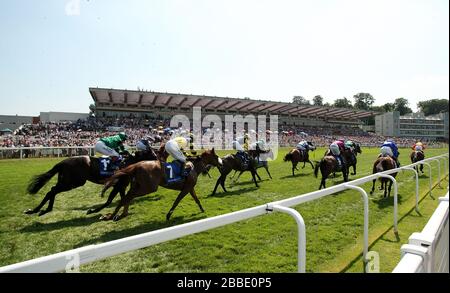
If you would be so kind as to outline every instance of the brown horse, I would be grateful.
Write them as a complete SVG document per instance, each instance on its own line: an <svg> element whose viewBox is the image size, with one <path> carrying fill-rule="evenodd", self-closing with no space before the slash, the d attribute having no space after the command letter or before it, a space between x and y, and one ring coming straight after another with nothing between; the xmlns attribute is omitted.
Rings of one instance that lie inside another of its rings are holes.
<svg viewBox="0 0 450 293"><path fill-rule="evenodd" d="M302 169L305 167L306 162L310 163L312 167L313 171L314 170L314 166L312 162L310 161L309 156L309 152L310 151L306 150L303 155L301 151L296 148L293 148L289 153L285 155L284 159L283 159L285 162L290 161L292 162L292 176L295 176L295 170L298 170L297 165L300 161L304 163Z"/></svg>
<svg viewBox="0 0 450 293"><path fill-rule="evenodd" d="M319 169L320 169L322 176L321 182L319 186L319 191L322 187L326 188L325 182L328 177L331 173L339 172L343 172L344 181L348 183L348 168L344 157L341 169L339 169L339 165L337 159L333 156L324 156L321 160L321 161L316 164L314 170L314 174L316 178L318 177L318 173Z"/></svg>
<svg viewBox="0 0 450 293"><path fill-rule="evenodd" d="M181 200L182 200L189 192L203 213L204 210L195 192L194 188L197 182L198 175L201 173L206 175L209 165L215 166L219 166L219 159L213 148L212 150L206 150L200 155L192 157L188 157L186 165L190 165L191 169L190 173L184 180L168 184L165 179L165 171L161 161L146 161L140 162L118 171L106 182L102 192L102 196L111 186L125 188L124 184L131 182L130 188L124 197L122 197L120 202L113 213L101 218L107 220L112 219L116 221L127 216L130 203L135 197L143 196L157 191L159 186L169 189L181 191L166 216L166 219L169 220L173 212ZM124 207L122 214L118 215L120 208Z"/></svg>
<svg viewBox="0 0 450 293"><path fill-rule="evenodd" d="M410 154L410 158L412 163L417 163L415 162L421 161L425 159L425 156L423 151L414 151ZM423 174L423 164L420 164L420 170ZM419 172L419 167L415 166L416 171Z"/></svg>
<svg viewBox="0 0 450 293"><path fill-rule="evenodd" d="M270 179L273 179L269 171L268 166L268 161L266 160L261 160L260 156L259 154L263 154L265 158L265 159L269 158L273 160L274 156L272 150L262 151L258 154L257 150L249 150L249 154L252 159L256 161L256 169L263 168L265 169ZM238 181L240 177L245 171L240 171L235 181L236 182ZM261 179L257 172L255 174L259 181L261 181ZM235 172L231 178L232 180L238 171L239 170L235 170Z"/></svg>
<svg viewBox="0 0 450 293"><path fill-rule="evenodd" d="M389 170L394 169L397 167L395 160L388 156L381 156L383 157L378 157L373 166L373 174ZM383 178L380 178L381 184L379 190L383 190L384 188L384 197L390 196L391 189L392 185L392 181L390 179L381 177ZM375 187L376 179L374 179L372 188L370 194L373 194ZM389 174L394 177L396 177L397 173L392 173L394 174ZM388 180L389 182L389 188L388 185Z"/></svg>
<svg viewBox="0 0 450 293"><path fill-rule="evenodd" d="M260 178L258 174L257 174L255 161L251 160L247 167L245 168L238 157L234 154L229 154L222 158L221 157L222 164L220 169L219 167L220 174L221 174L217 181L211 196L214 196L216 192L219 185L220 184L225 193L226 191L225 185L225 181L228 174L233 170L243 172L247 171L251 172L253 180L257 188L259 187L257 182L256 177ZM258 155L263 152L259 149L255 151L254 157Z"/></svg>
<svg viewBox="0 0 450 293"><path fill-rule="evenodd" d="M45 173L33 177L28 185L27 190L29 194L36 194L54 175L58 174L58 178L57 182L45 196L39 205L33 209L28 209L23 213L30 214L38 213L39 217L51 211L52 211L55 197L58 193L65 192L83 186L88 181L98 184L104 184L108 178L100 175L100 163L101 158L89 156L76 156L64 160L56 164L52 169ZM126 156L122 164L122 168L138 161L147 160L156 160L157 156L152 149L147 149L149 150L136 152L134 156L130 155ZM125 194L125 189L118 188L114 188L109 197L114 198L119 192L123 197ZM49 202L47 209L41 210L48 200ZM109 200L105 205L109 205ZM94 212L91 208L89 211Z"/></svg>
<svg viewBox="0 0 450 293"><path fill-rule="evenodd" d="M357 155L359 153L361 154L362 152L359 144L355 143L355 147L352 149L348 148L344 149L341 153L344 160L346 160L347 164L347 169L348 167L347 173L350 173L349 169L353 166L353 173L350 174L352 175L356 175ZM332 155L331 151L332 150L328 149L325 154L325 156Z"/></svg>

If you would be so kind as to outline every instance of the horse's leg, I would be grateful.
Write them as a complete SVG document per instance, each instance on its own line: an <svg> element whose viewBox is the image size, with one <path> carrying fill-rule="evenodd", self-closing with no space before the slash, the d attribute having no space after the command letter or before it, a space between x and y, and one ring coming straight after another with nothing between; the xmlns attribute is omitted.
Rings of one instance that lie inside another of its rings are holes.
<svg viewBox="0 0 450 293"><path fill-rule="evenodd" d="M387 197L388 185L387 181L386 183L385 181L384 188L384 198Z"/></svg>
<svg viewBox="0 0 450 293"><path fill-rule="evenodd" d="M187 195L188 191L184 190L182 190L177 197L171 208L167 214L166 217L166 219L168 222L174 210L182 199Z"/></svg>
<svg viewBox="0 0 450 293"><path fill-rule="evenodd" d="M268 176L271 178L269 179L273 179L269 171L268 166L264 166L265 169L268 174Z"/></svg>
<svg viewBox="0 0 450 293"><path fill-rule="evenodd" d="M259 181L261 181L262 180L258 173L257 174L257 170L255 168L255 173Z"/></svg>
<svg viewBox="0 0 450 293"><path fill-rule="evenodd" d="M388 196L389 198L391 191L392 186L392 182L390 179L389 181Z"/></svg>
<svg viewBox="0 0 450 293"><path fill-rule="evenodd" d="M308 161L311 165L313 170L314 170L314 166L312 162L309 160Z"/></svg>
<svg viewBox="0 0 450 293"><path fill-rule="evenodd" d="M303 164L302 169L304 169L306 164L306 161L303 161Z"/></svg>
<svg viewBox="0 0 450 293"><path fill-rule="evenodd" d="M194 188L192 188L192 191L191 189L190 193L194 200L197 204L199 207L201 211L201 212L205 212L197 196Z"/></svg>
<svg viewBox="0 0 450 293"><path fill-rule="evenodd" d="M224 174L223 173L222 178L220 182L221 186L225 193L226 192L227 192L225 185L226 178L227 174Z"/></svg>
<svg viewBox="0 0 450 293"><path fill-rule="evenodd" d="M257 188L258 187L259 187L257 182L256 179L256 175L255 177L256 171L257 170L250 170L250 171L252 175L253 180Z"/></svg>
<svg viewBox="0 0 450 293"><path fill-rule="evenodd" d="M298 170L297 167L298 162L292 162L292 176L295 176L295 170Z"/></svg>
<svg viewBox="0 0 450 293"><path fill-rule="evenodd" d="M215 195L216 192L219 185L220 183L221 185L222 175L223 177L222 173L221 176L217 179L216 184L213 191L211 195L213 195L211 196Z"/></svg>
<svg viewBox="0 0 450 293"><path fill-rule="evenodd" d="M125 193L125 188L121 188L119 191L119 188L115 187L114 188L111 192L107 200L104 204L99 207L95 208L92 208L87 211L87 214L97 213L111 204L116 195L120 192L122 198L124 197Z"/></svg>
<svg viewBox="0 0 450 293"><path fill-rule="evenodd" d="M56 184L58 185L53 186L49 192L46 195L39 205L34 209L25 211L26 214L31 214L39 212L38 216L41 216L51 211L52 211L55 198L55 196L59 193L71 190L72 189L80 186L81 185L73 187L67 187L60 184ZM45 210L41 210L41 208L45 205L48 200L49 202L48 206Z"/></svg>
<svg viewBox="0 0 450 293"><path fill-rule="evenodd" d="M370 192L371 196L374 192L375 188L376 179L374 179L373 182L372 188Z"/></svg>

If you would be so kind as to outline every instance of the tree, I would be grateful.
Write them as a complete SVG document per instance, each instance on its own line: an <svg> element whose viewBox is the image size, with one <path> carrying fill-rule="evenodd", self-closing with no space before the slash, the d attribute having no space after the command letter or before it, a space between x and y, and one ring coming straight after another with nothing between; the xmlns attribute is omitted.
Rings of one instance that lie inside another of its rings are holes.
<svg viewBox="0 0 450 293"><path fill-rule="evenodd" d="M351 108L353 107L350 100L349 100L345 97L341 99L336 99L333 104L334 107L343 108Z"/></svg>
<svg viewBox="0 0 450 293"><path fill-rule="evenodd" d="M383 106L372 106L371 110L375 112L379 112L381 113L388 112L390 111L386 111L385 106L386 105L381 105Z"/></svg>
<svg viewBox="0 0 450 293"><path fill-rule="evenodd" d="M384 112L391 112L395 110L395 106L394 103L387 103L382 106L384 110Z"/></svg>
<svg viewBox="0 0 450 293"><path fill-rule="evenodd" d="M319 96L321 95L316 95L313 99L313 105L316 106L323 106L323 97Z"/></svg>
<svg viewBox="0 0 450 293"><path fill-rule="evenodd" d="M355 101L354 106L356 109L365 110L370 110L375 101L374 97L371 94L367 93L359 93L353 96L353 97Z"/></svg>
<svg viewBox="0 0 450 293"><path fill-rule="evenodd" d="M423 112L426 116L436 114L443 112L448 112L449 106L449 100L445 99L430 99L432 100L422 101L417 104L417 105L421 112Z"/></svg>
<svg viewBox="0 0 450 293"><path fill-rule="evenodd" d="M305 98L301 96L294 96L293 99L293 103L300 105L310 105L310 101L309 101Z"/></svg>
<svg viewBox="0 0 450 293"><path fill-rule="evenodd" d="M393 106L395 111L399 111L401 116L405 115L406 114L411 113L413 112L411 108L409 108L409 102L407 99L403 98L397 98L394 102Z"/></svg>
<svg viewBox="0 0 450 293"><path fill-rule="evenodd" d="M90 112L90 114L95 114L96 110L96 106L94 104L90 104L89 108Z"/></svg>

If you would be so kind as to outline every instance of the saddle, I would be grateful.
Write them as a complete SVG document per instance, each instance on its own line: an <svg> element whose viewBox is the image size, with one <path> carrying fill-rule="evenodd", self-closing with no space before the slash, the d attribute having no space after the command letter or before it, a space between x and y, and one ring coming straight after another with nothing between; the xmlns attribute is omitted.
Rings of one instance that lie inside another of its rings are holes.
<svg viewBox="0 0 450 293"><path fill-rule="evenodd" d="M118 168L119 170L120 164L123 161L119 158L118 160L114 161L109 157L104 156L99 159L99 168L100 172L99 172L101 177L111 177Z"/></svg>
<svg viewBox="0 0 450 293"><path fill-rule="evenodd" d="M237 152L235 156L241 161L241 165L242 169L248 169L250 162L251 164L250 159L247 153L245 152Z"/></svg>
<svg viewBox="0 0 450 293"><path fill-rule="evenodd" d="M194 167L188 168L183 167L183 163L179 161L173 161L169 163L165 162L162 162L164 167L164 172L167 185L168 184L170 184L184 181L187 176L189 175L193 168Z"/></svg>

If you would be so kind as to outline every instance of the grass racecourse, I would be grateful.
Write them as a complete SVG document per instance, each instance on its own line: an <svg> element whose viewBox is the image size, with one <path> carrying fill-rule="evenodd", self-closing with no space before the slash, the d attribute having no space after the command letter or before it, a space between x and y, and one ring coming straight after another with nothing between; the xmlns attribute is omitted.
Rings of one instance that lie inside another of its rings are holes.
<svg viewBox="0 0 450 293"><path fill-rule="evenodd" d="M289 150L281 148L277 160L268 164L274 180L269 180L264 168L257 170L263 180L257 189L247 173L225 194L220 187L216 196L210 196L218 175L218 169L210 171L212 178L200 176L196 191L206 212L202 214L190 196L185 197L175 211L170 221L166 222L165 217L178 192L160 188L156 193L139 198L132 202L129 216L117 222L98 221L100 214L86 215L86 210L107 200L99 197L102 186L88 183L83 187L58 195L52 212L41 217L22 214L25 209L35 207L56 180L56 175L36 196L26 195L26 184L32 176L47 171L61 159L0 160L0 266L11 264L92 244L100 243L248 208L317 190L321 178L315 178L310 165L291 176L291 162L283 162L283 157ZM80 272L297 272L297 226L291 217L278 213L259 217L106 259L80 267ZM363 228L363 206L360 193L354 191L346 191L295 207L302 215L306 224L307 250L306 272L364 272L361 259ZM377 189L369 201L369 233L370 249L378 252L380 256L380 268L382 272L391 272L400 258L400 246L407 242L411 233L422 229L438 204L437 198L447 193L448 177L441 183L444 188L435 187L431 197L427 194L429 181L427 166L420 178L420 213L414 212L415 182L411 171L397 174L399 185L399 236L395 236L392 230L393 214L393 197L382 199L382 192ZM363 153L358 158L357 176L350 176L350 180L371 174L373 163L378 153L378 148L363 148ZM400 160L403 166L409 164L409 149L401 149ZM430 149L426 151L426 158L446 153L449 149ZM342 183L342 175L327 180L327 187ZM311 154L312 159L319 160L325 150L319 149ZM433 186L437 183L437 163L433 163ZM113 204L102 212L112 212L117 202L118 196ZM369 193L371 182L361 186ZM227 178L226 186L231 186L231 181Z"/></svg>

